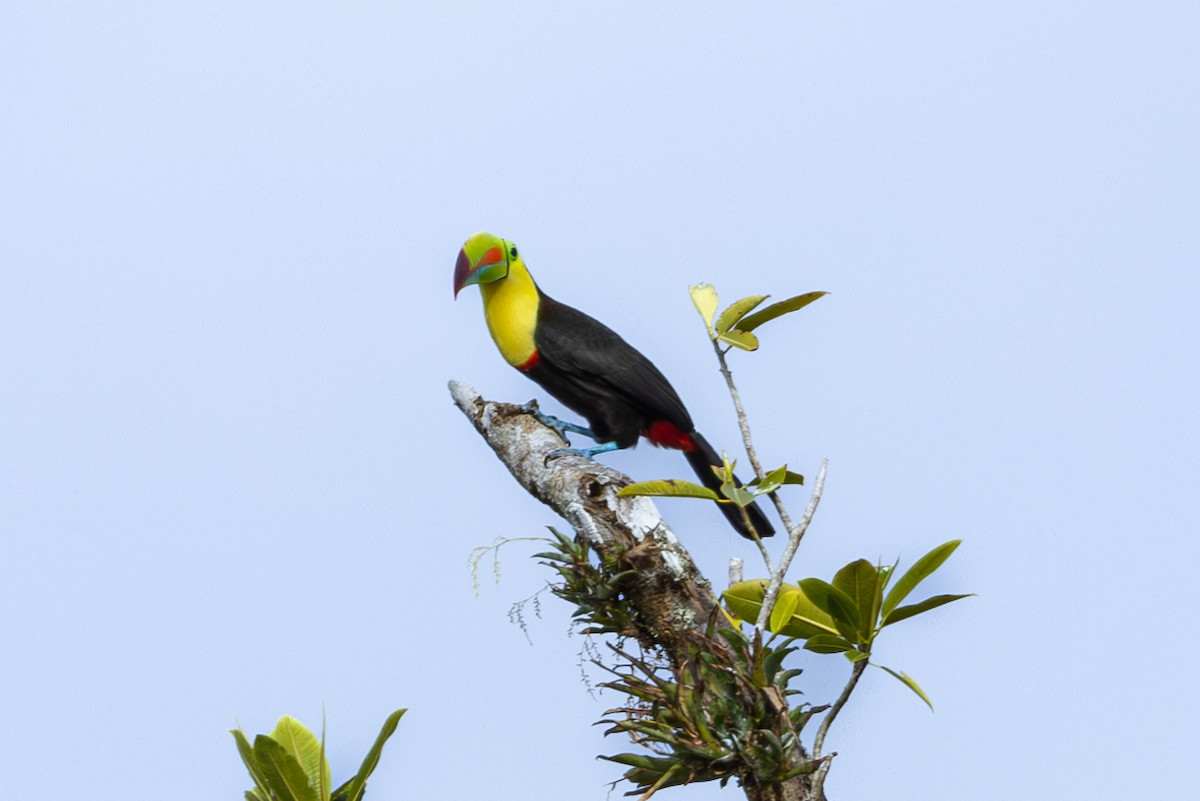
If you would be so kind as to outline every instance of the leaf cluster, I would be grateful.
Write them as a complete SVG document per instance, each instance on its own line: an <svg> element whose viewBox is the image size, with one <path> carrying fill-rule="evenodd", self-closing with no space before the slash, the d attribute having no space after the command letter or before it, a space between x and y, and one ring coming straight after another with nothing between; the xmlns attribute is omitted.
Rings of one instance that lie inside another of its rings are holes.
<svg viewBox="0 0 1200 801"><path fill-rule="evenodd" d="M716 316L719 300L715 289L709 284L699 284L691 288L692 300L704 321L710 337L713 341L748 351L755 351L759 346L758 336L752 332L765 323L801 309L829 293L822 291L809 292L771 304L756 312L753 311L768 299L770 295L753 295L742 298L729 305L720 315Z"/></svg>
<svg viewBox="0 0 1200 801"><path fill-rule="evenodd" d="M331 791L329 766L325 756L324 736L319 740L308 728L292 717L282 716L271 735L257 734L252 745L240 728L231 731L242 759L255 783L255 787L245 792L246 801L360 801L364 795L367 780L377 765L384 745L394 732L406 709L399 709L389 715L373 745L364 759L357 773L336 789Z"/></svg>
<svg viewBox="0 0 1200 801"><path fill-rule="evenodd" d="M533 555L558 574L559 582L550 586L552 593L574 605L573 621L583 624L582 634L613 634L623 637L637 637L639 633L630 604L626 600L622 587L626 581L636 577L636 572L623 564L619 551L607 557L596 554L587 541L581 537L568 537L551 527L553 549Z"/></svg>
<svg viewBox="0 0 1200 801"><path fill-rule="evenodd" d="M901 605L917 586L941 566L958 547L962 540L952 540L936 547L916 561L893 585L889 586L898 564L878 565L863 559L855 560L837 571L831 582L816 578L803 579L797 584L783 584L769 618L768 629L772 632L805 640L804 649L821 654L843 653L852 663L868 658L878 636L884 628L946 604L970 596L966 594L935 595L916 603ZM741 582L730 587L722 596L731 612L743 619L756 620L764 600L769 581L760 579ZM878 666L904 683L932 708L931 702L914 680L902 672Z"/></svg>
<svg viewBox="0 0 1200 801"><path fill-rule="evenodd" d="M676 666L653 664L613 647L625 664L621 668L602 666L617 678L600 686L620 691L632 699L630 705L607 711L622 717L605 719L606 734L625 733L652 753L624 753L603 758L629 767L624 777L636 786L628 795L642 794L645 798L662 788L694 782L719 781L723 787L730 779L754 786L776 784L794 776L814 772L818 763L808 759L800 740L800 732L816 710L804 703L789 711L786 697L799 693L788 685L801 671L782 667L784 659L795 650L790 640L777 647L763 644L757 635L752 639L738 629L711 626L706 635L697 634L686 658Z"/></svg>
<svg viewBox="0 0 1200 801"><path fill-rule="evenodd" d="M803 485L804 476L791 471L784 465L768 472L762 479L743 485L734 477L735 464L726 460L723 466L714 466L713 470L721 481L720 492L690 481L677 479L654 480L634 483L624 487L618 492L618 496L679 497L711 500L720 503L731 503L744 508L756 502L759 496L771 494L786 484Z"/></svg>

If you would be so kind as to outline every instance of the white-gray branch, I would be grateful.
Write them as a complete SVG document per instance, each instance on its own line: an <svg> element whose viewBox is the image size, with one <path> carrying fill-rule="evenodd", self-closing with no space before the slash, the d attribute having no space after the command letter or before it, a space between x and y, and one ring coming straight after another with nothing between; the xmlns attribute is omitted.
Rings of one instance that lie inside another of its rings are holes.
<svg viewBox="0 0 1200 801"><path fill-rule="evenodd" d="M717 604L710 583L700 573L689 554L662 519L651 499L643 497L617 497L618 490L634 482L627 476L605 465L569 454L546 462L546 455L565 446L559 434L518 405L484 400L473 387L453 380L448 387L457 406L467 416L523 488L567 520L574 530L603 558L615 558L631 569L623 589L637 613L640 640L663 647L673 657L683 657L683 646L689 633L704 630Z"/></svg>

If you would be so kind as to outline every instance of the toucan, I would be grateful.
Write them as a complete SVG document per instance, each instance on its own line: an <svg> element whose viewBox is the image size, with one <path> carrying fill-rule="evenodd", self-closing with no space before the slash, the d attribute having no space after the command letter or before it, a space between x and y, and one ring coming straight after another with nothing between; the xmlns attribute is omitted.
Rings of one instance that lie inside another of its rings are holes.
<svg viewBox="0 0 1200 801"><path fill-rule="evenodd" d="M688 412L674 388L650 360L606 326L591 317L546 295L535 283L515 244L488 233L477 233L466 241L458 255L454 277L455 299L465 286L479 284L489 331L505 360L590 423L588 428L545 417L559 432L572 431L592 437L598 444L586 449L563 449L552 454L576 453L589 459L602 452L633 447L642 436L654 445L681 450L704 486L719 492L722 481L712 469L724 465L721 457L696 429ZM748 519L758 537L770 537L775 531L757 504L746 507ZM733 527L744 537L753 539L739 508L730 502L719 506Z"/></svg>

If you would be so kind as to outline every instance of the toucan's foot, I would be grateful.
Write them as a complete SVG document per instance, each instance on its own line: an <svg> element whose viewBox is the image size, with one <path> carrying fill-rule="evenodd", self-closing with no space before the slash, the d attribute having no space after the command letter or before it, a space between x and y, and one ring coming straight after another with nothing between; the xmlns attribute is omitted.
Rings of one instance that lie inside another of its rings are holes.
<svg viewBox="0 0 1200 801"><path fill-rule="evenodd" d="M569 432L581 434L595 440L596 437L591 428L568 422L541 412L538 407L536 400L532 400L521 407L525 412L532 415L544 424L556 430L563 439L567 440L566 433Z"/></svg>
<svg viewBox="0 0 1200 801"><path fill-rule="evenodd" d="M572 448L555 450L546 455L544 463L548 464L551 460L559 458L566 455L576 455L592 461L596 455L600 453L607 452L619 449L617 442L609 442L607 443L602 443L592 447L579 449Z"/></svg>

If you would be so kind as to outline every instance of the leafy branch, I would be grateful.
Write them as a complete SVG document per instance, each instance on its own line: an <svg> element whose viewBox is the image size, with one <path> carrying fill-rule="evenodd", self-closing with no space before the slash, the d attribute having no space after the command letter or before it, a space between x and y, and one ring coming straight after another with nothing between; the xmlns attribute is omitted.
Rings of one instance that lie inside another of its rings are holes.
<svg viewBox="0 0 1200 801"><path fill-rule="evenodd" d="M389 715L374 743L355 774L335 790L331 790L329 765L325 755L324 732L320 740L304 725L292 717L282 716L270 735L257 734L252 745L240 727L231 731L242 759L254 782L254 787L245 792L246 801L362 801L367 780L376 768L384 746L395 730L406 709L399 709Z"/></svg>

